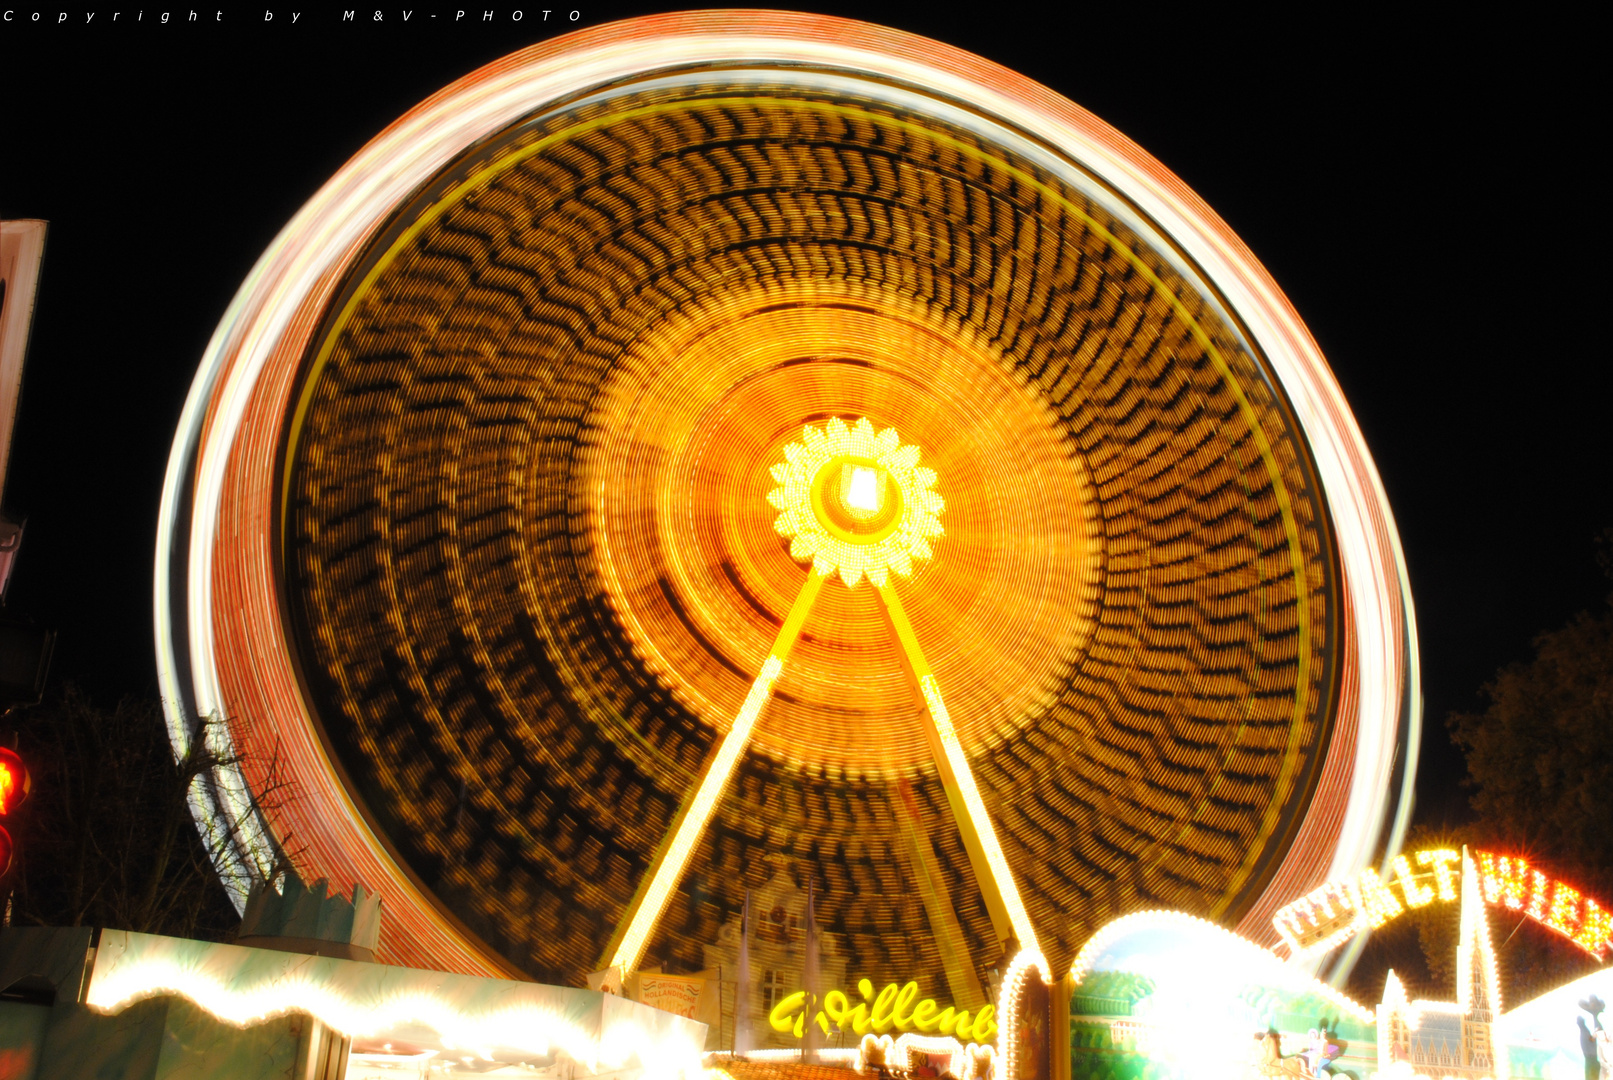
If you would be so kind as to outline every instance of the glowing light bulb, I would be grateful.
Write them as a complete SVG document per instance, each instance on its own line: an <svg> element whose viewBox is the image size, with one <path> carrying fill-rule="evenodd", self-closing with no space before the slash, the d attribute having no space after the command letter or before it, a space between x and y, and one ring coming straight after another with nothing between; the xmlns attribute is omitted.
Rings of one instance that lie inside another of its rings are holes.
<svg viewBox="0 0 1613 1080"><path fill-rule="evenodd" d="M861 465L850 465L846 470L849 474L844 499L847 508L853 512L876 513L881 509L883 486L879 470Z"/></svg>

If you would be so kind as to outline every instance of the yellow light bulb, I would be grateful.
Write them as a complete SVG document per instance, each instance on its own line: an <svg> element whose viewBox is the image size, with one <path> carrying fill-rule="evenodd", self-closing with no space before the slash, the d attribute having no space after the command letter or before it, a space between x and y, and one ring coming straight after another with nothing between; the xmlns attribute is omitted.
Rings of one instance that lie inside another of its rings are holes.
<svg viewBox="0 0 1613 1080"><path fill-rule="evenodd" d="M844 501L848 509L854 512L877 514L882 505L881 490L884 485L880 483L881 477L878 469L858 465L846 466L847 477Z"/></svg>

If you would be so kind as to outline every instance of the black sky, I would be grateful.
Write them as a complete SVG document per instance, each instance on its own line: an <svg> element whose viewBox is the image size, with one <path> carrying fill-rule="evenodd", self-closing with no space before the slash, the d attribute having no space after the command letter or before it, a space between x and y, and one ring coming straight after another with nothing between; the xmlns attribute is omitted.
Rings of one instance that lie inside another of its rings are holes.
<svg viewBox="0 0 1613 1080"><path fill-rule="evenodd" d="M1461 813L1460 760L1443 735L1447 711L1477 707L1479 686L1502 664L1529 656L1531 637L1603 602L1611 584L1595 568L1593 537L1613 520L1605 248L1604 92L1588 29L1514 10L1507 25L1471 21L1239 20L1132 6L1120 14L1078 9L1052 19L1016 5L820 6L813 10L879 21L975 51L1052 86L1128 134L1196 189L1262 258L1322 344L1375 456L1404 541L1418 614L1427 712L1418 817L1435 822ZM4 506L29 524L9 603L61 629L53 680L75 679L103 696L154 689L150 575L161 475L182 401L208 336L254 260L305 199L369 138L419 100L483 63L560 31L658 9L589 3L575 23L504 5L483 23L484 4L457 22L452 8L387 9L343 24L339 11L244 10L121 16L15 8L0 28L0 217L43 217L52 221Z"/></svg>

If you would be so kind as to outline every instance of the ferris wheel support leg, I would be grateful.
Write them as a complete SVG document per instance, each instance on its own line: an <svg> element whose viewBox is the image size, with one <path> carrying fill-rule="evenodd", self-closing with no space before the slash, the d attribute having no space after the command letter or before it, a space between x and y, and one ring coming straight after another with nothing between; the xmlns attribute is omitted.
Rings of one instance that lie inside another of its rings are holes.
<svg viewBox="0 0 1613 1080"><path fill-rule="evenodd" d="M762 667L732 725L710 758L693 797L687 800L652 860L651 866L627 908L606 952L606 967L619 967L624 976L636 968L651 934L697 846L747 743L792 647L826 579L813 568L793 604Z"/></svg>
<svg viewBox="0 0 1613 1080"><path fill-rule="evenodd" d="M999 940L1016 937L1020 947L1040 951L1037 939L1008 864L941 695L939 685L928 664L892 583L876 586L892 628L901 645L921 697L928 723L923 725L953 814Z"/></svg>

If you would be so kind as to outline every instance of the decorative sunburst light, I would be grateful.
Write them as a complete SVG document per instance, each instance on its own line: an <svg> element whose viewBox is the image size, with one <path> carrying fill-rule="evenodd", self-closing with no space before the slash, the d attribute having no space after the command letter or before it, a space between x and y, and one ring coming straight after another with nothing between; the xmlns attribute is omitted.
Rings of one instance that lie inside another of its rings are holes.
<svg viewBox="0 0 1613 1080"><path fill-rule="evenodd" d="M890 571L904 577L911 574L914 561L933 556L929 541L944 531L937 517L944 507L943 498L932 490L937 478L935 471L918 465L921 450L914 444L903 445L894 427L878 432L866 417L849 426L837 416L820 428L805 425L802 440L784 446L785 461L772 466L771 474L779 486L769 493L768 501L780 511L774 529L791 540L790 555L800 562L810 561L816 574L825 578L837 572L848 587L854 587L866 576L875 586L885 587Z"/></svg>

